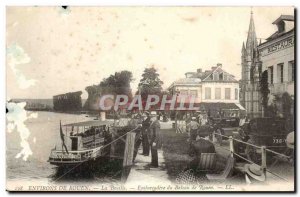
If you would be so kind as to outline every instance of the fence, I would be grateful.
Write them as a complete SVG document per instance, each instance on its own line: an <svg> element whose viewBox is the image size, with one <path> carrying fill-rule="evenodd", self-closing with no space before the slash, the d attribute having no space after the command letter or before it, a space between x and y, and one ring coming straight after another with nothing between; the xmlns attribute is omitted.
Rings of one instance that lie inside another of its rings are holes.
<svg viewBox="0 0 300 197"><path fill-rule="evenodd" d="M277 174L267 169L267 152L272 153L279 156L283 157L287 159L290 159L290 157L288 156L269 149L264 146L259 146L233 138L232 136L227 136L213 132L213 142L215 142L216 136L217 135L229 139L229 149L228 149L224 147L221 148L231 152L230 153L231 157L234 157L234 155L252 164L254 164L260 166L260 168L265 177L267 177L267 172L287 182L288 182L288 180ZM261 157L261 164L254 163L254 162L242 156L234 151L234 141L239 142L237 143L242 143L255 148L256 149L260 149Z"/></svg>

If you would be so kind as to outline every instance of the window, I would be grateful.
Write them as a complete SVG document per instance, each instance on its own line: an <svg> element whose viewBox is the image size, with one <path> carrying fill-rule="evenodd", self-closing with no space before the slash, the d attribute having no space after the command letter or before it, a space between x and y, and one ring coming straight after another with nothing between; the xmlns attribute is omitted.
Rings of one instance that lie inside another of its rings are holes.
<svg viewBox="0 0 300 197"><path fill-rule="evenodd" d="M220 73L219 76L219 80L223 80L223 73Z"/></svg>
<svg viewBox="0 0 300 197"><path fill-rule="evenodd" d="M218 81L219 79L219 75L216 71L214 74L213 72L213 80L214 80Z"/></svg>
<svg viewBox="0 0 300 197"><path fill-rule="evenodd" d="M221 99L221 88L215 88L215 99Z"/></svg>
<svg viewBox="0 0 300 197"><path fill-rule="evenodd" d="M190 90L190 95L191 95L195 97L197 97L197 90Z"/></svg>
<svg viewBox="0 0 300 197"><path fill-rule="evenodd" d="M238 90L239 89L235 88L235 100L238 100Z"/></svg>
<svg viewBox="0 0 300 197"><path fill-rule="evenodd" d="M285 23L286 22L282 21L277 24L279 33L286 31L285 30Z"/></svg>
<svg viewBox="0 0 300 197"><path fill-rule="evenodd" d="M294 81L294 71L295 73L294 66L294 61L289 61L288 64L288 77L289 81Z"/></svg>
<svg viewBox="0 0 300 197"><path fill-rule="evenodd" d="M211 88L209 87L205 87L205 99L211 99Z"/></svg>
<svg viewBox="0 0 300 197"><path fill-rule="evenodd" d="M258 67L259 79L261 77L262 71L262 65L263 64L259 63Z"/></svg>
<svg viewBox="0 0 300 197"><path fill-rule="evenodd" d="M250 81L253 85L254 81L254 77L255 67L253 66L251 66L250 71Z"/></svg>
<svg viewBox="0 0 300 197"><path fill-rule="evenodd" d="M273 66L269 67L268 71L269 77L269 83L272 84L273 84Z"/></svg>
<svg viewBox="0 0 300 197"><path fill-rule="evenodd" d="M187 95L188 94L188 90L180 90L180 94L183 95Z"/></svg>
<svg viewBox="0 0 300 197"><path fill-rule="evenodd" d="M231 99L230 93L231 95L231 89L229 88L225 88L225 99L229 99L227 100Z"/></svg>
<svg viewBox="0 0 300 197"><path fill-rule="evenodd" d="M230 79L227 74L223 74L223 80L226 81Z"/></svg>
<svg viewBox="0 0 300 197"><path fill-rule="evenodd" d="M277 76L278 82L283 83L284 79L284 64L282 63L280 64L278 64L277 67Z"/></svg>

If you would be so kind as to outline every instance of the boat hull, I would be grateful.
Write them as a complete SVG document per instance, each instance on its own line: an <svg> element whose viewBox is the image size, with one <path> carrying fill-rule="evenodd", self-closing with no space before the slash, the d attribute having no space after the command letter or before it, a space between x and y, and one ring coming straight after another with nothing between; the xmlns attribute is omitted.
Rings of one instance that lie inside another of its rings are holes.
<svg viewBox="0 0 300 197"><path fill-rule="evenodd" d="M109 155L104 155L99 157L91 159L90 159L83 161L50 161L48 162L52 165L54 165L60 168L73 168L79 166L93 166L98 164L104 160L110 157L107 156Z"/></svg>
<svg viewBox="0 0 300 197"><path fill-rule="evenodd" d="M77 165L90 164L102 159L102 158L109 157L110 153L109 149L103 148L102 150L102 147L98 147L93 149L82 151L70 151L67 153L63 151L58 151L54 150L52 151L48 161L50 164L55 165L59 167L65 167L67 168L77 166Z"/></svg>

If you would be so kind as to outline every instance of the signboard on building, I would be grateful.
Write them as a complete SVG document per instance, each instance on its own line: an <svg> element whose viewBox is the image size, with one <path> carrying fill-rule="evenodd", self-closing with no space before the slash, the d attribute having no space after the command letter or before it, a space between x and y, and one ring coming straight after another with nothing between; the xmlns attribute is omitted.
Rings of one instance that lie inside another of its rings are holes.
<svg viewBox="0 0 300 197"><path fill-rule="evenodd" d="M294 37L293 35L289 37L274 43L269 46L262 48L260 51L261 56L266 56L279 51L283 50L287 48L295 46L294 45Z"/></svg>

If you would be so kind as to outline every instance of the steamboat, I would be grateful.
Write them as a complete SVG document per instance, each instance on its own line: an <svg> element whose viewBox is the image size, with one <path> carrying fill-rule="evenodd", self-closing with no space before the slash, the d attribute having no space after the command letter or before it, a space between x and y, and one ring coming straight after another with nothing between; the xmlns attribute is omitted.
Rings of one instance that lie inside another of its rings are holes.
<svg viewBox="0 0 300 197"><path fill-rule="evenodd" d="M56 145L51 151L48 162L53 165L60 167L70 167L78 165L82 163L86 164L90 164L96 162L100 159L104 157L108 157L110 153L110 148L111 136L110 127L112 123L111 121L103 121L96 120L90 121L80 122L62 125L60 121L60 127L61 149L57 149Z"/></svg>

